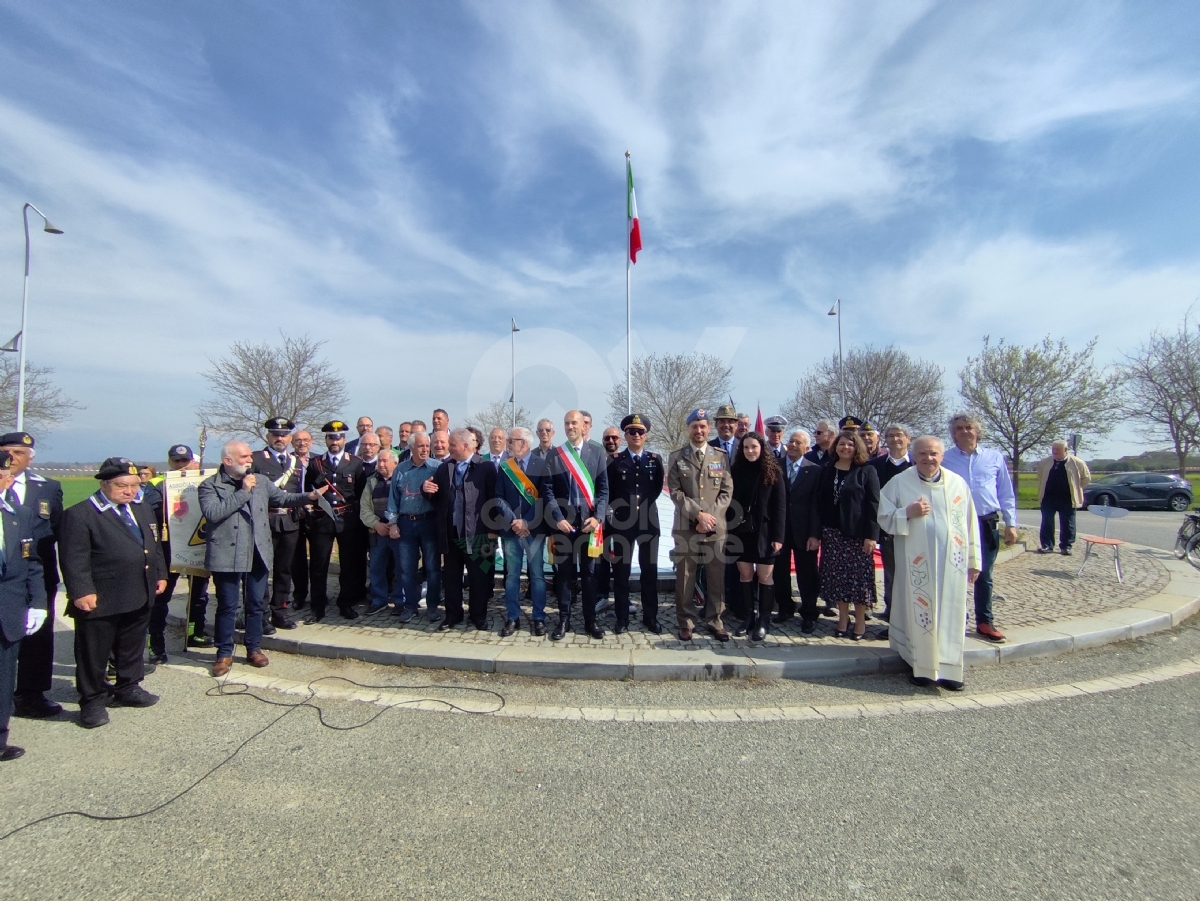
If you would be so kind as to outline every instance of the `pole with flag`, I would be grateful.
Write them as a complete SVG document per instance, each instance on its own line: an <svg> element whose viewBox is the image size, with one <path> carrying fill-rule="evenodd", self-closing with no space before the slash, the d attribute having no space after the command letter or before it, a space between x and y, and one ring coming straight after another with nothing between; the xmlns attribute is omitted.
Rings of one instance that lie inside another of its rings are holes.
<svg viewBox="0 0 1200 901"><path fill-rule="evenodd" d="M516 428L516 421L515 376L515 334L520 330L516 325L514 317L511 321L511 331L510 335L511 345L511 390L510 401L512 408L510 428Z"/></svg>
<svg viewBox="0 0 1200 901"><path fill-rule="evenodd" d="M632 412L631 374L632 368L631 295L631 266L636 263L637 252L642 249L642 245L630 155L627 150L625 154L627 173L627 235L628 243L626 265L627 311L627 414Z"/></svg>

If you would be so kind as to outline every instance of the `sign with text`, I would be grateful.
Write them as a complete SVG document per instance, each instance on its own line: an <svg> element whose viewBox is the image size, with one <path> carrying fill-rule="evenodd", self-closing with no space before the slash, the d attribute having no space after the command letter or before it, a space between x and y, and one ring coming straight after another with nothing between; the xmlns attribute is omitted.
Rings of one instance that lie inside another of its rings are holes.
<svg viewBox="0 0 1200 901"><path fill-rule="evenodd" d="M162 485L164 512L171 552L170 567L172 571L189 575L208 576L208 571L204 567L206 543L206 521L201 513L197 493L200 483L214 474L215 469L168 472Z"/></svg>

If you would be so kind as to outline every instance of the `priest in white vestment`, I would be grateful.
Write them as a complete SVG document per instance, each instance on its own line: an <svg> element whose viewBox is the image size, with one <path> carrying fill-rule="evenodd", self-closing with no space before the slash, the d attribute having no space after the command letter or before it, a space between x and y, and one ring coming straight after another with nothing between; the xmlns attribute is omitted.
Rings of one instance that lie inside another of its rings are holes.
<svg viewBox="0 0 1200 901"><path fill-rule="evenodd" d="M913 683L927 687L937 684L955 691L963 689L963 664L968 588L974 582L982 566L978 521L969 486L963 478L941 467L944 445L935 436L923 436L912 444L913 467L892 478L881 493L878 515L879 526L894 536L896 565L889 643L913 669Z"/></svg>

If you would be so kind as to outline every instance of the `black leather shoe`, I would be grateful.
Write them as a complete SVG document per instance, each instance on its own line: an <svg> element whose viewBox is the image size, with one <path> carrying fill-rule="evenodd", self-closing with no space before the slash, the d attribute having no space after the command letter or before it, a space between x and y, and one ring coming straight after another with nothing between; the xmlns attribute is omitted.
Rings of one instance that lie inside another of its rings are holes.
<svg viewBox="0 0 1200 901"><path fill-rule="evenodd" d="M308 605L307 600L295 600L291 605L291 609L296 611L300 611L305 609Z"/></svg>
<svg viewBox="0 0 1200 901"><path fill-rule="evenodd" d="M518 627L518 620L506 620L500 632L500 637L510 637L515 633Z"/></svg>
<svg viewBox="0 0 1200 901"><path fill-rule="evenodd" d="M532 635L536 637L544 637L547 633L546 625L544 621L534 621L532 628Z"/></svg>
<svg viewBox="0 0 1200 901"><path fill-rule="evenodd" d="M284 616L273 616L271 621L274 626L280 629L288 630L295 629L297 625L290 617Z"/></svg>
<svg viewBox="0 0 1200 901"><path fill-rule="evenodd" d="M479 620L471 619L470 621L473 628L479 631L488 631L489 627L488 619Z"/></svg>
<svg viewBox="0 0 1200 901"><path fill-rule="evenodd" d="M109 723L109 716L107 711L103 705L99 704L81 709L79 723L81 727L90 729L99 727Z"/></svg>
<svg viewBox="0 0 1200 901"><path fill-rule="evenodd" d="M266 622L263 626L262 635L267 636L274 635L278 631L275 625L270 622Z"/></svg>
<svg viewBox="0 0 1200 901"><path fill-rule="evenodd" d="M759 625L751 634L751 640L758 642L764 641L768 631L763 627Z"/></svg>
<svg viewBox="0 0 1200 901"><path fill-rule="evenodd" d="M567 622L565 618L560 618L553 631L550 636L553 641L558 641L564 639L567 629Z"/></svg>
<svg viewBox="0 0 1200 901"><path fill-rule="evenodd" d="M924 677L919 677L914 675L909 677L909 681L914 685L924 688L930 688L935 686L934 680Z"/></svg>
<svg viewBox="0 0 1200 901"><path fill-rule="evenodd" d="M648 620L650 621L643 620L643 627L648 631L654 634L659 635L663 634L664 630L660 623L656 620Z"/></svg>
<svg viewBox="0 0 1200 901"><path fill-rule="evenodd" d="M779 614L773 615L771 621L775 624L784 624L789 623L793 619L793 615L784 616Z"/></svg>
<svg viewBox="0 0 1200 901"><path fill-rule="evenodd" d="M817 624L815 620L802 620L801 627L801 632L805 634L812 634L815 630Z"/></svg>
<svg viewBox="0 0 1200 901"><path fill-rule="evenodd" d="M7 745L0 750L0 762L13 760L17 759L25 754L25 749L11 745Z"/></svg>
<svg viewBox="0 0 1200 901"><path fill-rule="evenodd" d="M195 634L188 637L186 643L186 647L203 648L210 648L214 646L213 639L203 634Z"/></svg>
<svg viewBox="0 0 1200 901"><path fill-rule="evenodd" d="M939 679L937 683L940 686L954 692L960 692L964 690L964 683L961 681L946 679Z"/></svg>
<svg viewBox="0 0 1200 901"><path fill-rule="evenodd" d="M62 706L45 698L42 693L15 697L14 714L22 718L43 719L55 716L63 711Z"/></svg>
<svg viewBox="0 0 1200 901"><path fill-rule="evenodd" d="M319 614L315 612L310 611L308 615L304 618L303 623L306 625L310 625L317 624L324 619L324 613Z"/></svg>
<svg viewBox="0 0 1200 901"><path fill-rule="evenodd" d="M114 693L109 702L110 706L145 708L152 706L158 702L159 697L146 691L139 686L136 685L118 694Z"/></svg>
<svg viewBox="0 0 1200 901"><path fill-rule="evenodd" d="M603 639L605 631L596 624L592 624L591 626L585 626L585 632L594 639Z"/></svg>
<svg viewBox="0 0 1200 901"><path fill-rule="evenodd" d="M152 652L149 655L147 661L150 665L166 664L168 662L168 658L165 652Z"/></svg>
<svg viewBox="0 0 1200 901"><path fill-rule="evenodd" d="M346 619L351 620L359 618L360 614L352 607L339 607L340 615Z"/></svg>
<svg viewBox="0 0 1200 901"><path fill-rule="evenodd" d="M461 623L462 619L456 620L451 620L447 618L442 621L438 626L436 630L438 632L444 632L449 631Z"/></svg>
<svg viewBox="0 0 1200 901"><path fill-rule="evenodd" d="M620 635L628 632L628 625L619 623L614 626L613 631L614 635Z"/></svg>

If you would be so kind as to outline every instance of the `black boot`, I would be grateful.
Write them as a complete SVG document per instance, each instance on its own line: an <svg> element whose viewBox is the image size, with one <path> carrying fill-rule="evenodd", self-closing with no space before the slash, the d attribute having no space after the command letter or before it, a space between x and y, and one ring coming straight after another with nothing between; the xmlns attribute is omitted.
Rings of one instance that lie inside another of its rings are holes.
<svg viewBox="0 0 1200 901"><path fill-rule="evenodd" d="M758 615L758 624L752 636L755 641L763 641L768 633L773 605L774 583L758 583L759 604Z"/></svg>
<svg viewBox="0 0 1200 901"><path fill-rule="evenodd" d="M756 585L755 581L742 581L740 585L741 594L740 611L742 622L734 632L735 637L745 636L755 628L756 621L754 612Z"/></svg>

